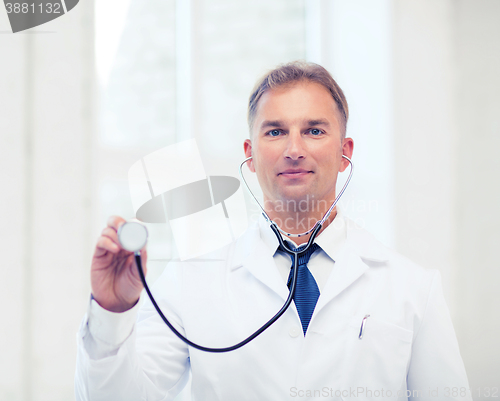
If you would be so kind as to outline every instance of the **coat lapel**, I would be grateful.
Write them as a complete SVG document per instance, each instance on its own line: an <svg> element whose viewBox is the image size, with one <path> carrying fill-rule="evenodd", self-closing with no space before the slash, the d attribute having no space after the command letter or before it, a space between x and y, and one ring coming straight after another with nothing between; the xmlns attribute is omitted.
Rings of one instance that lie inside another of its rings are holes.
<svg viewBox="0 0 500 401"><path fill-rule="evenodd" d="M389 258L385 247L376 240L373 236L363 229L356 227L352 221L346 219L347 227L347 235L345 245L339 252L333 269L318 300L313 317L327 304L364 274L369 267L366 261L372 261L378 264L383 263ZM247 230L236 242L233 255L230 262L231 271L241 268L245 268L256 278L281 297L285 301L288 295L288 289L284 283L277 269L270 251L260 237L258 226L254 225Z"/></svg>
<svg viewBox="0 0 500 401"><path fill-rule="evenodd" d="M314 313L315 315L329 302L348 287L360 277L362 276L369 267L363 261L350 244L346 243L343 248L339 253L333 269L319 297Z"/></svg>
<svg viewBox="0 0 500 401"><path fill-rule="evenodd" d="M277 294L285 301L288 295L288 289L282 279L276 266L269 248L265 244L260 237L258 226L253 226L246 231L238 240L235 246L235 249L230 268L233 271L239 268L245 268L256 278Z"/></svg>
<svg viewBox="0 0 500 401"><path fill-rule="evenodd" d="M371 267L365 262L372 261L379 265L384 263L388 258L388 254L384 246L369 233L365 230L355 225L353 221L346 219L347 231L347 235L345 244L335 260L335 264L319 298L314 313L313 317L326 305L334 298L351 285L367 271Z"/></svg>

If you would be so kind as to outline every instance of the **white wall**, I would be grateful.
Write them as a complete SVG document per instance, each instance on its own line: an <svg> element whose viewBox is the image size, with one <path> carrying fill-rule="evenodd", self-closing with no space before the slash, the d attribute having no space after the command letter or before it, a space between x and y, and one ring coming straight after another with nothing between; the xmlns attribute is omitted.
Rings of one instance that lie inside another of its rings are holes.
<svg viewBox="0 0 500 401"><path fill-rule="evenodd" d="M453 0L437 2L425 1L394 1L394 97L395 133L394 137L395 155L395 180L396 246L401 252L424 266L438 269L442 272L445 289L451 309L455 310L450 280L455 266L453 247L456 232L455 211L455 178L454 169L457 114L454 108L454 77L458 66L453 58L455 43L453 28Z"/></svg>
<svg viewBox="0 0 500 401"><path fill-rule="evenodd" d="M498 153L500 146L500 45L500 2L493 0L469 1L460 0L454 4L455 60L460 67L455 76L455 102L457 122L454 168L456 184L454 193L456 204L455 216L456 232L454 248L457 265L455 277L457 299L456 303L457 329L464 360L468 369L471 388L500 387L500 347L497 334L500 330L499 312L500 308L500 292L497 287L500 280L500 265L497 254L500 242L500 160Z"/></svg>
<svg viewBox="0 0 500 401"><path fill-rule="evenodd" d="M89 294L89 265L91 254L90 224L91 180L90 176L92 136L95 130L93 112L93 1L86 0L64 17L26 33L10 34L6 12L0 11L0 49L3 55L0 70L0 139L0 167L3 275L0 284L0 304L2 308L0 352L0 400L68 400L73 398L73 382L75 358L75 334Z"/></svg>
<svg viewBox="0 0 500 401"><path fill-rule="evenodd" d="M439 269L443 276L443 283L472 389L482 389L500 387L500 350L496 338L500 323L496 318L500 304L500 296L496 286L500 278L495 252L500 241L498 230L500 215L498 208L500 167L497 156L500 128L498 113L500 102L500 49L498 45L500 37L500 3L488 0L470 1L408 1L396 0L394 4L394 49L395 181L395 237L398 250L424 266Z"/></svg>
<svg viewBox="0 0 500 401"><path fill-rule="evenodd" d="M2 265L3 278L0 282L0 303L2 307L0 354L0 399L22 400L21 387L23 370L26 365L25 350L26 339L25 324L28 317L26 303L25 283L30 283L29 274L32 264L30 256L26 251L29 237L31 218L27 211L32 209L28 195L27 170L32 170L28 145L32 140L25 123L24 116L29 105L26 101L27 85L27 48L30 37L18 35L7 40L2 36L1 50L10 63L1 63L2 77L0 81L0 110L1 108L0 129L2 144L0 148L0 173L2 189L0 193L1 205L1 219L3 228L1 232L2 254L4 258ZM6 15L0 15L3 28L7 28L8 21Z"/></svg>

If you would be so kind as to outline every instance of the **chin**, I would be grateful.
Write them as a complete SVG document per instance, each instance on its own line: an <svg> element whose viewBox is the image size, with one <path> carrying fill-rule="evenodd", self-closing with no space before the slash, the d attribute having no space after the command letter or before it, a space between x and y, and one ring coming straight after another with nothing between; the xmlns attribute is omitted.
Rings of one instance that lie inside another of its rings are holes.
<svg viewBox="0 0 500 401"><path fill-rule="evenodd" d="M287 199L298 199L296 200L316 198L314 191L312 191L310 186L289 186L287 187L281 188L280 194Z"/></svg>
<svg viewBox="0 0 500 401"><path fill-rule="evenodd" d="M278 199L282 201L283 202L295 202L306 201L306 202L310 201L316 197L307 192L285 191L281 193Z"/></svg>

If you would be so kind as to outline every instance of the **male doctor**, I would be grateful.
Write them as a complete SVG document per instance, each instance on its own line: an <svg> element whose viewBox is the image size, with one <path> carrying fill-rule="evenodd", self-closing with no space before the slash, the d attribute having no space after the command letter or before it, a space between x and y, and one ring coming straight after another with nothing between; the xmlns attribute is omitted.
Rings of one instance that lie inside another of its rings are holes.
<svg viewBox="0 0 500 401"><path fill-rule="evenodd" d="M132 253L121 249L116 231L125 220L112 216L97 242L91 268L92 299L80 329L76 378L76 400L173 400L184 386L190 370L192 374L192 399L197 400L352 400L369 399L470 400L467 378L450 318L442 293L439 272L421 268L383 245L335 209L316 239L316 245L301 263L298 276L308 289L295 296L293 304L275 324L247 345L229 353L206 353L187 346L167 328L148 301L140 308L138 301L142 288ZM244 142L245 156L252 157L247 166L256 174L263 192L265 212L284 230L291 233L303 233L320 220L335 198L337 175L349 166L343 155L352 158L353 140L345 137L348 114L347 104L341 89L325 69L313 63L295 62L273 69L257 83L249 103L250 138ZM158 304L180 332L196 343L210 347L223 347L235 344L251 334L279 310L287 297L291 262L262 218L233 243L198 260L170 263L152 288ZM309 236L285 238L295 247L307 242ZM144 267L147 258L145 249L142 254Z"/></svg>

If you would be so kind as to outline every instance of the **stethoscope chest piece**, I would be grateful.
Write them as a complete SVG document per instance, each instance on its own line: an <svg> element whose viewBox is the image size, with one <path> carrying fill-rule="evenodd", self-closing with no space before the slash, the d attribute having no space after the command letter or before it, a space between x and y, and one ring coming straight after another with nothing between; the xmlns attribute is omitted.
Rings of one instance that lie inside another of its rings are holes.
<svg viewBox="0 0 500 401"><path fill-rule="evenodd" d="M130 252L138 252L146 245L148 237L148 233L147 228L142 224L137 222L131 221L133 222L127 222L120 226L118 230L118 238L122 248Z"/></svg>

